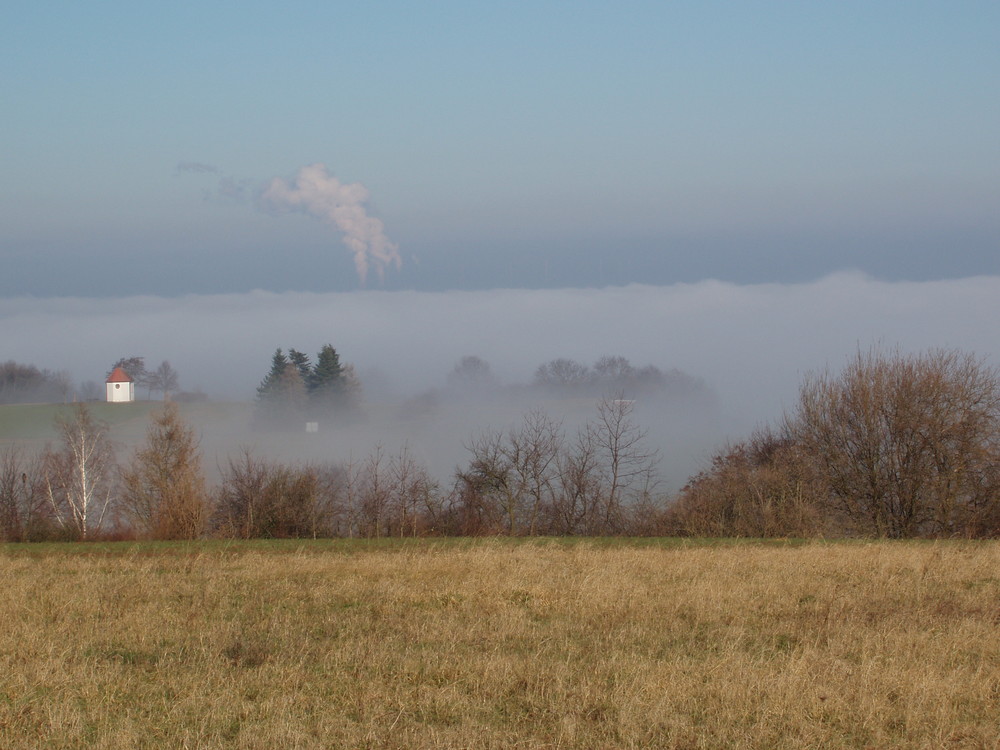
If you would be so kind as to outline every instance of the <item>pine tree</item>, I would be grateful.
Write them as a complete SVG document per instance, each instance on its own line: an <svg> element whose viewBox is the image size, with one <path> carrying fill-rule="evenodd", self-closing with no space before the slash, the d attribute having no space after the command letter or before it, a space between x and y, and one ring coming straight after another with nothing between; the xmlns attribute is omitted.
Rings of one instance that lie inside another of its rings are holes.
<svg viewBox="0 0 1000 750"><path fill-rule="evenodd" d="M282 377L289 365L289 360L279 347L273 355L271 370L258 387L257 390L257 398L258 402L271 400L278 393L280 384Z"/></svg>
<svg viewBox="0 0 1000 750"><path fill-rule="evenodd" d="M316 365L313 371L313 378L317 388L322 388L341 384L343 377L343 367L337 352L330 344L326 344L322 348L317 357Z"/></svg>
<svg viewBox="0 0 1000 750"><path fill-rule="evenodd" d="M289 421L288 394L302 390L301 378L297 368L291 364L280 348L273 354L271 370L257 388L257 406L254 417L254 422L257 427L271 428L280 427Z"/></svg>
<svg viewBox="0 0 1000 750"><path fill-rule="evenodd" d="M312 376L312 385L310 396L312 408L317 415L328 415L335 414L339 418L357 414L361 398L361 390L360 383L351 365L342 363L338 354L331 344L327 344L319 352Z"/></svg>
<svg viewBox="0 0 1000 750"><path fill-rule="evenodd" d="M313 373L312 367L308 355L291 347L288 352L288 362L296 367L303 383L308 391L312 389Z"/></svg>
<svg viewBox="0 0 1000 750"><path fill-rule="evenodd" d="M312 373L311 382L311 392L315 400L320 403L325 403L336 400L337 396L342 393L344 384L344 370L337 352L330 344L325 344L317 356L317 361Z"/></svg>
<svg viewBox="0 0 1000 750"><path fill-rule="evenodd" d="M298 369L293 366L288 366L282 374L278 386L276 402L279 407L282 421L290 425L297 424L305 414L308 400L308 394L306 385Z"/></svg>

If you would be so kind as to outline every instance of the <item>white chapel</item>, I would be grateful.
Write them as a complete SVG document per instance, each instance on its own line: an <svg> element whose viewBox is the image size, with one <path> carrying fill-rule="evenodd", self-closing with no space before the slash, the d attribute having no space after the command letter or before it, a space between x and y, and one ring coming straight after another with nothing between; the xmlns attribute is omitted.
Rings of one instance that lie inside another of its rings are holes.
<svg viewBox="0 0 1000 750"><path fill-rule="evenodd" d="M116 367L108 377L106 383L106 402L130 402L134 401L134 380L120 367Z"/></svg>

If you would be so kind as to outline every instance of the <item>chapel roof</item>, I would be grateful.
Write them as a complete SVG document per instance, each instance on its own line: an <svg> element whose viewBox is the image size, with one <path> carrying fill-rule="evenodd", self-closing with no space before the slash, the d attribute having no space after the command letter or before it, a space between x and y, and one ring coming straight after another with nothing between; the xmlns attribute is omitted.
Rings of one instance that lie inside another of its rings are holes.
<svg viewBox="0 0 1000 750"><path fill-rule="evenodd" d="M122 367L115 367L109 376L106 381L107 383L124 382L133 382L133 378L128 375Z"/></svg>

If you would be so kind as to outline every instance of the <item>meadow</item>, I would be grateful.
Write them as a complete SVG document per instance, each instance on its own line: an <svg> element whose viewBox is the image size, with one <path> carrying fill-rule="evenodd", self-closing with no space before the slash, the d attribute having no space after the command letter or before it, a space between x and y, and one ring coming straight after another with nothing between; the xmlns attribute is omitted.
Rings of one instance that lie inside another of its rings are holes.
<svg viewBox="0 0 1000 750"><path fill-rule="evenodd" d="M4 606L0 612L0 747L9 748L411 748L997 747L1000 735L1000 545L993 542L714 542L667 540L462 540L20 545L0 546Z"/></svg>

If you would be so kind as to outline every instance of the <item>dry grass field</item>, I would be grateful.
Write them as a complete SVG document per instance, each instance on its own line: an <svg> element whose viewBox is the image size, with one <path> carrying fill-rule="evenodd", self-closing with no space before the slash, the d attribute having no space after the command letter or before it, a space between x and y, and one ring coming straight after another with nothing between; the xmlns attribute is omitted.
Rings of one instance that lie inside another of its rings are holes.
<svg viewBox="0 0 1000 750"><path fill-rule="evenodd" d="M995 748L1000 742L1000 545L993 543L813 543L800 546L480 542L363 545L345 543L256 545L0 547L3 605L0 615L0 748L537 748L900 747Z"/></svg>

